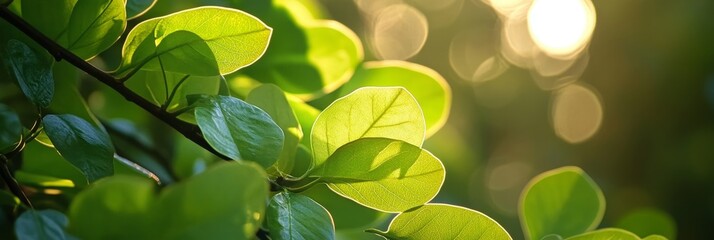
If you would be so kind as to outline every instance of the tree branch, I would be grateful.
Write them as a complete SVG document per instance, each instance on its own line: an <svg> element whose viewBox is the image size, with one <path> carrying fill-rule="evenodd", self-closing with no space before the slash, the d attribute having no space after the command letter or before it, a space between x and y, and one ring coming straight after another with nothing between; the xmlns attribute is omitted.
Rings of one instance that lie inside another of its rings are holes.
<svg viewBox="0 0 714 240"><path fill-rule="evenodd" d="M128 88L119 80L115 78L111 75L95 67L61 46L37 30L23 19L13 13L6 6L0 6L0 17L8 22L24 33L48 51L57 61L64 60L75 66L104 84L108 86L121 95L127 100L135 104L170 126L190 140L219 157L225 160L231 160L230 158L214 150L203 137L199 128L192 124L182 121L145 99Z"/></svg>
<svg viewBox="0 0 714 240"><path fill-rule="evenodd" d="M14 195L19 198L22 203L31 208L33 208L32 204L29 199L22 190L19 184L12 175L7 165L10 160L4 155L0 155L0 174L3 180Z"/></svg>

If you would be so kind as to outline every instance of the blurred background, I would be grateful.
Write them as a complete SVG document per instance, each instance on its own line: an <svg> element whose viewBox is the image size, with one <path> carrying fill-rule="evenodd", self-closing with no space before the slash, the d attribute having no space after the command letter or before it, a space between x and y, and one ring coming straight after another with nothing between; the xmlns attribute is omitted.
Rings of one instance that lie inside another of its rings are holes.
<svg viewBox="0 0 714 240"><path fill-rule="evenodd" d="M445 77L452 87L453 103L450 117L445 127L428 140L425 147L445 162L448 180L435 201L462 205L485 213L499 222L517 239L523 239L517 213L518 197L525 184L538 173L561 166L576 165L584 169L603 189L607 202L607 209L601 227L626 227L634 222L651 221L661 234L680 239L700 239L707 236L714 218L714 1L702 0L668 1L510 0L322 0L328 17L342 22L358 34L365 45L366 59L403 59L433 68Z"/></svg>

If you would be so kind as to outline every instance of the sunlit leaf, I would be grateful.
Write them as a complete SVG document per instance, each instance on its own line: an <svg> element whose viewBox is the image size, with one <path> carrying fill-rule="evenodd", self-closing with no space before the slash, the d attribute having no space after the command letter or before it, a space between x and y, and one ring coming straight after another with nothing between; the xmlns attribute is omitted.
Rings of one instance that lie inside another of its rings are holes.
<svg viewBox="0 0 714 240"><path fill-rule="evenodd" d="M445 171L441 162L430 153L418 147L402 141L383 138L363 138L347 144L341 147L322 165L311 172L310 176L317 177L327 184L330 189L339 194L361 204L374 209L387 212L401 212L428 202L437 194L443 183L445 175Z"/></svg>
<svg viewBox="0 0 714 240"><path fill-rule="evenodd" d="M125 0L126 2L126 10L127 18L128 20L136 18L142 15L152 8L156 1L158 0Z"/></svg>
<svg viewBox="0 0 714 240"><path fill-rule="evenodd" d="M10 39L3 48L3 59L6 66L17 81L22 91L29 99L33 103L39 107L44 108L48 107L53 98L54 92L54 82L52 74L52 62L48 60L45 56L39 54L33 50L26 44L18 40Z"/></svg>
<svg viewBox="0 0 714 240"><path fill-rule="evenodd" d="M676 230L677 228L676 223L670 215L661 210L650 208L640 208L642 209L637 209L628 213L622 217L616 222L615 226L622 229L630 231L635 234L642 237L654 234L660 235L669 238L674 239L676 236Z"/></svg>
<svg viewBox="0 0 714 240"><path fill-rule="evenodd" d="M512 239L508 233L495 221L482 213L469 209L451 205L443 204L427 204L420 207L400 214L395 217L390 224L387 232L382 232L371 230L369 231L384 236L389 239L434 239L436 235L440 239L471 239L508 240Z"/></svg>
<svg viewBox="0 0 714 240"><path fill-rule="evenodd" d="M264 53L271 35L272 29L253 16L239 10L216 7L200 7L145 21L137 25L129 34L123 48L123 57L120 67L115 71L120 75L131 69L138 67L159 71L162 64L165 71L175 72L200 76L212 76L231 73L256 61Z"/></svg>
<svg viewBox="0 0 714 240"><path fill-rule="evenodd" d="M272 166L278 159L282 151L284 138L283 132L267 113L259 108L236 98L224 96L211 96L200 99L196 104L195 112L196 120L205 138L212 147L219 152L233 159L238 159L256 162L265 168Z"/></svg>
<svg viewBox="0 0 714 240"><path fill-rule="evenodd" d="M194 94L217 95L219 90L220 76L211 76L207 77L197 76L189 76L182 74L170 72L166 72L166 82L164 82L162 71L152 71L140 70L129 79L126 83L128 87L147 99L153 100L155 104L159 106L163 105L169 96L173 93L172 100L167 106L168 111L182 108L187 106L186 96ZM180 83L182 84L173 92L174 89Z"/></svg>
<svg viewBox="0 0 714 240"><path fill-rule="evenodd" d="M23 127L17 114L4 104L0 103L0 154L10 150L12 148L20 141L22 133Z"/></svg>
<svg viewBox="0 0 714 240"><path fill-rule="evenodd" d="M21 184L26 185L43 188L70 188L75 187L74 183L68 179L63 179L50 176L40 175L19 170L15 172L15 177L17 181Z"/></svg>
<svg viewBox="0 0 714 240"><path fill-rule="evenodd" d="M644 240L666 240L669 239L665 237L660 235L650 235L641 239ZM674 239L673 237L672 239Z"/></svg>
<svg viewBox="0 0 714 240"><path fill-rule="evenodd" d="M425 125L424 118L419 105L412 95L402 87L372 88L361 88L346 96L337 100L325 109L318 117L312 129L311 140L313 154L316 168L318 167L339 147L357 139L371 137L380 137L401 140L418 147L422 145L425 135Z"/></svg>
<svg viewBox="0 0 714 240"><path fill-rule="evenodd" d="M288 97L288 101L291 107L295 113L302 130L304 136L308 136L311 134L313 125L321 111L317 109L304 102L295 96L289 95ZM306 146L311 146L310 141L310 137L302 137L301 143Z"/></svg>
<svg viewBox="0 0 714 240"><path fill-rule="evenodd" d="M62 45L66 45L67 41L67 37L66 33L72 11L77 1L78 0L54 0L50 1L44 0L22 0L22 14L23 18L45 35L50 38L56 41Z"/></svg>
<svg viewBox="0 0 714 240"><path fill-rule="evenodd" d="M283 131L285 137L282 151L280 154L279 159L275 166L278 171L281 175L289 175L293 168L294 160L298 145L303 135L300 125L295 114L291 108L285 95L279 87L271 84L265 84L252 90L245 101L264 110L275 122Z"/></svg>
<svg viewBox="0 0 714 240"><path fill-rule="evenodd" d="M605 200L602 192L596 184L582 169L575 167L562 167L541 174L533 178L528 184L521 195L519 207L519 216L526 236L532 239L538 239L550 234L557 234L566 238L591 230L598 226L603 216L605 208Z"/></svg>
<svg viewBox="0 0 714 240"><path fill-rule="evenodd" d="M97 181L87 189L76 196L69 207L68 216L70 221L69 232L82 239L142 239L152 227L148 213L153 206L155 200L154 185L150 180L141 177L118 175Z"/></svg>
<svg viewBox="0 0 714 240"><path fill-rule="evenodd" d="M632 233L625 230L613 228L607 228L589 232L575 236L567 238L566 240L641 240L638 236Z"/></svg>
<svg viewBox="0 0 714 240"><path fill-rule="evenodd" d="M66 233L64 228L68 225L68 219L64 214L55 210L41 210L40 211L30 210L23 212L15 222L15 232L18 240L33 240L37 239L54 240L64 240L69 238Z"/></svg>
<svg viewBox="0 0 714 240"><path fill-rule="evenodd" d="M432 135L444 125L449 115L451 104L451 90L445 79L437 72L429 68L417 64L400 61L377 61L364 63L355 73L353 77L339 90L339 96L344 96L361 87L374 86L395 86L404 87L412 94L419 104L423 112L427 129L427 136Z"/></svg>
<svg viewBox="0 0 714 240"><path fill-rule="evenodd" d="M67 27L67 42L65 47L77 55L84 59L89 59L102 52L112 45L119 39L127 25L126 18L125 4L124 0L78 0L73 9Z"/></svg>
<svg viewBox="0 0 714 240"><path fill-rule="evenodd" d="M281 192L272 197L269 203L266 214L267 218L267 226L272 238L277 240L286 239L335 239L335 231L330 213L316 202L306 196L287 192Z"/></svg>
<svg viewBox="0 0 714 240"><path fill-rule="evenodd" d="M113 162L114 148L108 136L103 132L96 128L88 122L74 115L54 115L50 114L45 116L43 119L44 130L56 148L63 157L81 171L90 183L100 178L113 175Z"/></svg>

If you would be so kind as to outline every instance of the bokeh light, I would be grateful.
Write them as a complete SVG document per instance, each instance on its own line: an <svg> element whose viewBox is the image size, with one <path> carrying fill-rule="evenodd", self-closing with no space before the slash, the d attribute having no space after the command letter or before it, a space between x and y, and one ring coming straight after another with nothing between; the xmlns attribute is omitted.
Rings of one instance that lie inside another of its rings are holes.
<svg viewBox="0 0 714 240"><path fill-rule="evenodd" d="M564 140L570 143L580 143L592 137L598 130L601 124L603 116L603 109L602 104L598 96L589 88L579 84L572 84L556 92L552 105L552 119L554 128L557 135Z"/></svg>
<svg viewBox="0 0 714 240"><path fill-rule="evenodd" d="M415 8L405 4L394 4L380 10L375 16L372 31L372 41L375 52L381 59L398 60L406 60L417 54L423 47L426 41L428 33L428 25L426 17L420 11Z"/></svg>
<svg viewBox="0 0 714 240"><path fill-rule="evenodd" d="M530 8L528 15L528 29L536 45L542 50L551 56L565 58L571 58L585 47L588 43L595 27L595 11L592 3L588 0L535 0Z"/></svg>

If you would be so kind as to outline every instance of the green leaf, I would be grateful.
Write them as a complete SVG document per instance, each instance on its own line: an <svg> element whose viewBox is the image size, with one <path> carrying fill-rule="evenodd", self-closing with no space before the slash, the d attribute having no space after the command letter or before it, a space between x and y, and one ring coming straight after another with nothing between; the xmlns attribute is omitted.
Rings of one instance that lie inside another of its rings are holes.
<svg viewBox="0 0 714 240"><path fill-rule="evenodd" d="M252 90L246 99L247 102L256 106L264 110L275 122L282 130L285 136L283 148L275 167L280 174L284 176L289 176L293 168L296 153L298 145L303 135L300 125L295 114L290 106L286 96L280 88L271 84L264 84Z"/></svg>
<svg viewBox="0 0 714 240"><path fill-rule="evenodd" d="M278 159L283 147L284 135L279 126L271 119L269 115L259 108L236 98L224 96L211 96L200 99L196 104L195 113L197 123L205 138L211 146L219 152L231 158L256 162L265 168L272 166Z"/></svg>
<svg viewBox="0 0 714 240"><path fill-rule="evenodd" d="M62 240L71 238L66 233L64 229L68 223L67 217L63 213L53 210L47 209L49 210L39 210L41 211L29 210L22 213L15 222L15 233L17 236L18 240L33 240L38 239L55 240Z"/></svg>
<svg viewBox="0 0 714 240"><path fill-rule="evenodd" d="M335 239L335 229L329 212L318 203L306 196L287 192L282 192L277 194L270 200L266 214L267 218L267 227L271 234L272 239L282 240L283 239Z"/></svg>
<svg viewBox="0 0 714 240"><path fill-rule="evenodd" d="M649 236L648 236L644 238L641 239L643 240L665 240L669 239L665 237L660 235L651 235ZM674 239L673 237L672 239Z"/></svg>
<svg viewBox="0 0 714 240"><path fill-rule="evenodd" d="M21 139L23 127L17 114L4 104L0 103L0 153L4 153L11 150Z"/></svg>
<svg viewBox="0 0 714 240"><path fill-rule="evenodd" d="M66 33L72 11L78 0L54 0L50 1L44 0L22 0L22 17L41 32L45 35L63 45L66 45L67 41L67 37Z"/></svg>
<svg viewBox="0 0 714 240"><path fill-rule="evenodd" d="M424 118L419 105L412 95L406 89L399 87L376 88L372 87L359 89L344 97L335 101L320 114L312 127L311 140L315 168L319 167L337 148L357 139L371 137L380 137L401 140L413 145L420 147L425 139L425 125Z"/></svg>
<svg viewBox="0 0 714 240"><path fill-rule="evenodd" d="M82 239L140 239L151 229L150 218L147 213L154 207L155 194L154 185L151 181L145 178L134 176L117 175L97 181L84 191L78 194L71 203L68 213L70 221L69 232Z"/></svg>
<svg viewBox="0 0 714 240"><path fill-rule="evenodd" d="M54 147L48 147L36 141L32 141L27 143L22 153L23 164L20 171L36 175L53 177L59 179L66 179L71 180L76 187L85 187L88 183L85 175L78 169L60 155Z"/></svg>
<svg viewBox="0 0 714 240"><path fill-rule="evenodd" d="M40 188L71 188L75 187L74 183L68 179L63 179L54 177L31 173L20 170L15 172L15 177L18 182L22 184Z"/></svg>
<svg viewBox="0 0 714 240"><path fill-rule="evenodd" d="M108 48L119 39L127 25L126 18L125 4L124 0L78 0L73 9L67 28L67 43L65 47L83 59L90 59Z"/></svg>
<svg viewBox="0 0 714 240"><path fill-rule="evenodd" d="M512 239L508 233L494 220L482 213L466 208L444 204L427 204L420 207L400 214L395 217L390 224L387 232L384 233L372 230L367 230L390 239L432 239L436 236L441 239L487 239L491 240Z"/></svg>
<svg viewBox="0 0 714 240"><path fill-rule="evenodd" d="M401 212L428 202L436 196L444 181L445 171L441 162L430 153L406 142L383 138L363 138L347 144L339 148L321 167L314 169L310 176L317 177L327 184L330 189L343 196L368 207L385 212Z"/></svg>
<svg viewBox="0 0 714 240"><path fill-rule="evenodd" d="M533 178L528 184L521 195L519 207L519 216L526 236L530 239L539 239L546 235L557 234L565 238L591 230L598 226L603 216L605 208L605 200L602 192L593 180L581 169L577 167L562 167L541 174Z"/></svg>
<svg viewBox="0 0 714 240"><path fill-rule="evenodd" d="M353 77L339 90L339 96L344 96L361 87L373 86L377 87L396 86L404 87L414 96L423 112L427 129L427 136L431 136L443 126L448 118L451 105L451 90L445 79L437 72L427 67L412 63L401 61L377 61L364 63L355 73Z"/></svg>
<svg viewBox="0 0 714 240"><path fill-rule="evenodd" d="M157 0L125 0L126 2L126 8L127 20L130 20L138 17L142 15L147 12L153 7Z"/></svg>
<svg viewBox="0 0 714 240"><path fill-rule="evenodd" d="M328 210L334 222L336 230L357 229L361 231L366 228L379 224L389 216L388 214L372 209L366 207L348 199L343 197L332 191L324 184L318 184L300 193L309 197Z"/></svg>
<svg viewBox="0 0 714 240"><path fill-rule="evenodd" d="M11 73L17 80L22 91L29 99L32 103L39 107L44 108L49 106L54 94L54 82L51 69L53 64L42 55L34 51L26 44L18 40L10 39L4 49L4 59L5 64L9 69Z"/></svg>
<svg viewBox="0 0 714 240"><path fill-rule="evenodd" d="M100 178L113 175L113 162L114 148L108 136L103 132L96 128L88 122L74 115L54 115L50 114L45 116L43 119L44 130L52 142L59 153L68 161L82 172L90 183Z"/></svg>
<svg viewBox="0 0 714 240"><path fill-rule="evenodd" d="M161 65L165 71L189 74L193 76L211 76L227 74L251 64L261 57L267 47L271 35L272 29L253 16L239 10L217 7L200 7L179 12L162 17L150 19L139 24L130 32L124 45L122 53L123 57L121 64L115 72L122 74L131 69L141 67L145 69L158 71L162 70ZM161 63L156 59L160 58Z"/></svg>
<svg viewBox="0 0 714 240"><path fill-rule="evenodd" d="M205 77L195 76L188 76L185 74L166 72L166 84L164 81L162 72L158 71L151 71L141 70L135 74L126 82L127 86L145 98L153 100L157 105L162 106L167 99L171 94L174 88L180 83L183 78L187 77L176 90L171 102L167 106L168 111L179 109L188 106L186 96L194 94L217 95L219 89L220 77L216 76ZM165 89L168 85L168 90Z"/></svg>
<svg viewBox="0 0 714 240"><path fill-rule="evenodd" d="M630 231L639 236L646 236L654 234L660 235L673 240L676 236L676 223L670 215L660 210L652 208L641 208L629 212L618 220L615 225L616 227Z"/></svg>
<svg viewBox="0 0 714 240"><path fill-rule="evenodd" d="M269 188L266 174L258 165L250 163L221 162L184 182L170 186L163 190L155 206L153 226L157 227L151 230L154 234L151 239L253 239L262 222L265 210Z"/></svg>
<svg viewBox="0 0 714 240"><path fill-rule="evenodd" d="M304 136L308 136L311 134L313 125L321 111L308 104L296 97L292 95L288 95L288 101L291 107L295 113L302 130ZM310 137L304 137L301 141L302 144L306 146L311 146Z"/></svg>
<svg viewBox="0 0 714 240"><path fill-rule="evenodd" d="M607 228L589 232L575 236L567 238L566 240L641 240L638 236L632 233L625 230L613 228Z"/></svg>

